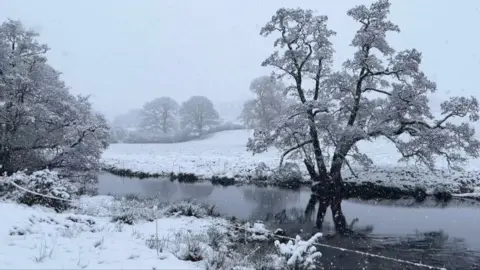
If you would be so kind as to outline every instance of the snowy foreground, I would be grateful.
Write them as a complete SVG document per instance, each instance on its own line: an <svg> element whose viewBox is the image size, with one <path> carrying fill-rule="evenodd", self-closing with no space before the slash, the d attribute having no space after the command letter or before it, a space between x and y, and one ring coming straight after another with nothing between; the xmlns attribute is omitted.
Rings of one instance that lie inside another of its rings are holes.
<svg viewBox="0 0 480 270"><path fill-rule="evenodd" d="M84 196L73 203L74 208L62 213L57 213L50 209L38 206L31 207L11 201L0 201L0 210L5 218L0 224L0 269L244 269L256 269L259 263L272 269L282 269L288 264L300 263L309 265L321 256L312 245L320 234L307 241L298 240L294 243L265 242L273 235L260 223L248 223L236 224L237 228L245 228L242 233L249 242L258 241L271 246L274 252L266 255L269 259L261 262L252 260L245 254L236 251L233 242L238 237L232 228L235 224L223 218L210 216L206 208L185 202L180 202L157 208L140 201L117 200L109 196L100 196L92 197ZM251 255L256 251L247 250Z"/></svg>
<svg viewBox="0 0 480 270"><path fill-rule="evenodd" d="M275 149L256 155L246 151L246 142L252 134L252 130L236 130L217 133L206 139L174 144L113 144L104 152L102 160L108 166L120 169L129 169L135 172L158 173L193 173L201 177L222 176L234 176L238 179L245 178L253 175L256 168L261 161L271 168L278 166L279 160L279 153ZM429 190L440 187L445 188L455 193L466 192L472 192L476 186L480 186L480 172L476 170L480 165L480 160L472 160L468 165L464 173L453 173L446 170L434 174L427 170L410 165L398 164L397 162L400 157L393 145L380 140L361 144L359 148L374 161L375 167L368 171L360 168L355 169L358 178L353 177L349 170L345 169L343 174L346 181L365 182L372 182L383 185L404 188L421 186ZM446 164L439 161L438 168L446 168Z"/></svg>
<svg viewBox="0 0 480 270"><path fill-rule="evenodd" d="M145 244L145 236L154 235L156 230L155 223L151 222L139 224L134 226L123 226L111 222L109 217L68 214L56 214L55 212L37 208L33 208L13 203L0 203L1 211L7 219L0 223L0 269L79 269L83 268L98 269L168 269L199 269L198 263L183 261L171 254L165 253L159 255ZM180 228L196 230L200 233L219 220L188 218L160 218L158 224L160 237L179 231Z"/></svg>

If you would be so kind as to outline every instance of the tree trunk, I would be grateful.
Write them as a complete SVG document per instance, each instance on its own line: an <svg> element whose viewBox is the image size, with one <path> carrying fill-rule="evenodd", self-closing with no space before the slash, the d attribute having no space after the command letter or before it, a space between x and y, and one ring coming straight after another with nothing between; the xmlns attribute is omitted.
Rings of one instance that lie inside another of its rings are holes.
<svg viewBox="0 0 480 270"><path fill-rule="evenodd" d="M342 162L340 158L338 158L333 163L328 179L321 179L321 177L317 177L315 185L312 186L312 194L305 211L305 218L310 220L316 204L318 201L319 205L316 220L316 227L321 230L328 206L330 206L334 224L336 231L341 234L348 232L346 220L341 207L341 203L343 198L343 181L341 177L341 167Z"/></svg>
<svg viewBox="0 0 480 270"><path fill-rule="evenodd" d="M323 222L328 208L331 203L332 187L332 181L328 178L323 178L317 175L317 179L312 188L312 194L309 202L305 211L305 216L311 220L311 216L314 210L316 202L320 203L319 204L315 223L317 228L318 229L322 229Z"/></svg>
<svg viewBox="0 0 480 270"><path fill-rule="evenodd" d="M327 195L320 198L319 199L319 207L317 213L316 222L315 222L317 229L321 230L323 226L323 223L328 207L331 203L331 198L327 193Z"/></svg>
<svg viewBox="0 0 480 270"><path fill-rule="evenodd" d="M308 172L310 176L310 177L314 183L319 181L317 173L316 174L314 165L307 159L304 159L304 163Z"/></svg>
<svg viewBox="0 0 480 270"><path fill-rule="evenodd" d="M317 194L312 193L306 208L305 210L304 217L304 221L311 221L313 212L314 212L316 203L317 203L318 199L316 195Z"/></svg>
<svg viewBox="0 0 480 270"><path fill-rule="evenodd" d="M330 173L332 180L332 189L330 194L331 202L331 209L334 225L337 232L343 234L347 232L347 228L346 219L342 211L341 204L343 197L344 191L343 181L341 177L341 165L337 166L333 165Z"/></svg>

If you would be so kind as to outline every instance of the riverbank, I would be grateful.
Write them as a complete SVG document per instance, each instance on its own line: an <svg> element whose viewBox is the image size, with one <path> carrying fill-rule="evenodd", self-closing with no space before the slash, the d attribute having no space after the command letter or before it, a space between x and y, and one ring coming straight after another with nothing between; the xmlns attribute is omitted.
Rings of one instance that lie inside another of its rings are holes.
<svg viewBox="0 0 480 270"><path fill-rule="evenodd" d="M207 139L174 144L113 144L103 153L102 160L106 171L121 176L144 178L166 177L185 182L192 182L204 180L223 185L245 184L266 185L273 185L291 188L297 188L302 185L311 185L308 175L303 166L299 163L299 176L279 179L278 175L273 175L267 168L277 168L280 155L275 149L256 155L246 151L245 143L251 134L251 130L237 130L216 133ZM375 166L367 170L363 168L354 168L355 176L347 167L342 172L346 184L353 189L348 193L353 196L361 193L369 199L379 195L394 199L391 195L400 196L419 196L437 194L441 200L447 198L454 194L472 193L480 184L480 171L472 170L476 166L467 167L465 172L451 172L445 169L438 170L434 173L426 169L413 166L398 166L397 161L398 155L391 146L380 141L358 146L361 150L373 159ZM267 170L259 170L260 164L264 164ZM438 163L439 168L445 167Z"/></svg>
<svg viewBox="0 0 480 270"><path fill-rule="evenodd" d="M439 170L434 174L429 171L424 171L417 169L410 169L390 167L375 167L368 170L358 170L356 176L348 175L344 177L345 198L374 199L398 199L412 197L418 201L422 201L428 196L432 196L441 201L448 201L454 196L480 200L480 172L476 171L471 171L455 174ZM139 171L133 171L129 169L120 169L113 167L107 167L103 170L117 176L141 179L152 178L165 178L183 183L194 183L204 181L210 182L214 185L220 185L225 186L238 185L274 186L284 188L295 189L305 186L309 187L313 183L308 179L288 178L279 180L274 178L267 177L260 179L250 176L237 178L225 176L198 176L193 173L151 173Z"/></svg>

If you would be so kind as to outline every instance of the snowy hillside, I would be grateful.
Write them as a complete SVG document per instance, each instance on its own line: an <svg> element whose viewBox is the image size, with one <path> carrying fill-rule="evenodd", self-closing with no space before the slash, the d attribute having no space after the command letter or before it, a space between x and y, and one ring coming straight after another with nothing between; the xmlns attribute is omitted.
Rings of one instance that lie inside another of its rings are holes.
<svg viewBox="0 0 480 270"><path fill-rule="evenodd" d="M198 175L206 176L230 174L235 175L237 174L242 175L248 174L260 162L264 162L269 165L276 166L279 160L277 152L272 150L268 152L253 156L252 153L246 151L246 141L253 131L247 130L236 130L234 131L226 131L213 134L206 139L173 144L113 144L103 153L103 160L106 164L119 168L151 173L160 172L185 172L194 173Z"/></svg>
<svg viewBox="0 0 480 270"><path fill-rule="evenodd" d="M134 171L153 173L170 172L181 172L194 173L200 176L209 177L216 175L233 175L247 176L252 174L255 167L262 161L270 167L278 166L279 154L277 150L273 149L267 152L256 155L246 151L246 142L252 134L252 130L236 130L216 133L206 139L174 144L112 144L103 155L103 161L106 165L122 169L130 169ZM371 157L375 165L380 168L375 175L361 170L357 171L362 178L357 181L376 181L380 179L384 181L392 174L397 174L407 167L413 167L413 165L398 164L396 160L400 157L393 145L383 140L378 140L371 142L365 142L359 145L360 149ZM432 186L441 179L424 170L418 177L423 177L422 181L431 182ZM476 170L479 160L472 160L466 170ZM445 168L445 162L439 162L439 168ZM345 177L349 176L350 172L345 170ZM458 177L458 175L452 175L447 178ZM476 178L476 173L471 175Z"/></svg>

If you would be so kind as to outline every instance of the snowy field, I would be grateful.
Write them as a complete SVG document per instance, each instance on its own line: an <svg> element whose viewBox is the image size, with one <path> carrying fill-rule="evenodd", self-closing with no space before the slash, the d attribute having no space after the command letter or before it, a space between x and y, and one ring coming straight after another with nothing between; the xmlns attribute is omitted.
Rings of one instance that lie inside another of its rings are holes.
<svg viewBox="0 0 480 270"><path fill-rule="evenodd" d="M278 152L274 150L264 153L256 155L246 151L246 143L253 131L247 130L235 130L233 131L226 131L213 134L207 139L171 144L113 144L104 152L102 160L105 164L110 165L116 168L129 169L136 171L152 173L166 173L175 172L194 173L200 176L210 177L214 175L240 175L242 176L251 174L254 169L259 162L264 162L270 166L278 166L279 158Z"/></svg>
<svg viewBox="0 0 480 270"><path fill-rule="evenodd" d="M261 161L273 168L279 165L279 152L273 149L261 154L255 155L246 151L246 142L252 134L252 130L236 130L217 133L206 139L174 144L112 144L104 153L102 159L106 165L121 169L128 169L139 172L156 173L168 173L173 172L194 173L199 176L210 177L214 175L224 175L245 177L253 174L255 168ZM358 147L373 160L376 167L370 171L365 171L359 168L355 169L360 178L352 178L349 169L344 169L344 176L352 181L369 182L382 182L386 185L400 186L398 187L421 185L428 189L433 188L439 183L448 186L455 191L459 189L460 185L472 188L480 184L480 175L477 171L480 160L472 160L466 167L466 172L461 174L445 172L441 174L434 175L427 171L417 168L413 165L398 164L397 161L400 157L394 146L382 140L371 142L364 142ZM438 168L446 168L446 162L438 161ZM461 179L464 183L457 181Z"/></svg>

